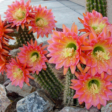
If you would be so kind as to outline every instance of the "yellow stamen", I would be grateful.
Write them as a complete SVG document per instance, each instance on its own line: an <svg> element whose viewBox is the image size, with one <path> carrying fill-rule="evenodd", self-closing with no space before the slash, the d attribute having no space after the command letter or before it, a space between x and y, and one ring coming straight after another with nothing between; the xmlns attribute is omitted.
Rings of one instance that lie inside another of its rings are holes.
<svg viewBox="0 0 112 112"><path fill-rule="evenodd" d="M13 17L16 19L23 19L25 16L25 11L24 11L20 8L14 13Z"/></svg>
<svg viewBox="0 0 112 112"><path fill-rule="evenodd" d="M107 53L108 52L96 51L95 54L96 54L96 58L101 61L104 61L110 59L109 52Z"/></svg>
<svg viewBox="0 0 112 112"><path fill-rule="evenodd" d="M14 74L14 78L19 79L21 79L23 76L23 71L22 70L18 68L16 71L17 72L12 73Z"/></svg>
<svg viewBox="0 0 112 112"><path fill-rule="evenodd" d="M95 24L94 22L91 26L95 31L97 33L101 33L103 29L106 25L103 23L99 23L101 24L97 23Z"/></svg>
<svg viewBox="0 0 112 112"><path fill-rule="evenodd" d="M36 55L35 55L31 57L30 60L30 61L34 63L35 62L36 62L38 58L37 57Z"/></svg>
<svg viewBox="0 0 112 112"><path fill-rule="evenodd" d="M99 93L99 90L96 84L92 84L90 88L90 92L94 94L97 93Z"/></svg>
<svg viewBox="0 0 112 112"><path fill-rule="evenodd" d="M63 48L62 55L64 58L71 57L72 57L74 52L74 48L65 48L64 50Z"/></svg>
<svg viewBox="0 0 112 112"><path fill-rule="evenodd" d="M37 21L36 20L36 25L42 27L48 25L48 22L45 20L41 18Z"/></svg>

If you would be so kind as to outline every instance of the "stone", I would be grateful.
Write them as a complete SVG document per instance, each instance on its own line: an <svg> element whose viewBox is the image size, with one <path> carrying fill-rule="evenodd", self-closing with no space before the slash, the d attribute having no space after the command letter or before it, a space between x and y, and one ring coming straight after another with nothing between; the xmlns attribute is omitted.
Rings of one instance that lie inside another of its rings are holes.
<svg viewBox="0 0 112 112"><path fill-rule="evenodd" d="M84 108L74 107L64 107L63 109L58 112L90 112L88 110Z"/></svg>
<svg viewBox="0 0 112 112"><path fill-rule="evenodd" d="M29 82L31 86L37 89L41 89L41 86L36 82L32 79L29 79Z"/></svg>
<svg viewBox="0 0 112 112"><path fill-rule="evenodd" d="M88 110L85 108L73 107L65 107L60 111L58 112L100 112L96 107L92 107ZM106 112L106 111L105 110L105 112Z"/></svg>
<svg viewBox="0 0 112 112"><path fill-rule="evenodd" d="M19 100L23 98L24 97L20 97L18 98L17 98L9 105L5 111L6 112L17 112L16 109L16 105Z"/></svg>
<svg viewBox="0 0 112 112"><path fill-rule="evenodd" d="M101 110L101 112L112 112L112 103L108 103L107 105L102 107Z"/></svg>
<svg viewBox="0 0 112 112"><path fill-rule="evenodd" d="M11 83L10 79L8 79L2 84L5 86L9 85L9 83Z"/></svg>
<svg viewBox="0 0 112 112"><path fill-rule="evenodd" d="M22 89L18 86L15 86L10 83L8 86L6 86L7 91L12 92L14 92L21 96L25 97L26 96L30 94L34 89L32 86L28 86L28 85L24 83Z"/></svg>
<svg viewBox="0 0 112 112"><path fill-rule="evenodd" d="M52 100L48 99L48 97L41 91L36 91L32 93L19 101L18 101L16 106L17 112L48 112L52 110L54 106L54 104L50 101Z"/></svg>
<svg viewBox="0 0 112 112"><path fill-rule="evenodd" d="M10 55L14 57L18 55L17 54L21 51L18 49L14 49L10 51Z"/></svg>
<svg viewBox="0 0 112 112"><path fill-rule="evenodd" d="M8 98L7 99L5 88L4 86L0 84L0 112L5 112L5 111L8 105L9 106L11 102Z"/></svg>
<svg viewBox="0 0 112 112"><path fill-rule="evenodd" d="M89 112L101 112L95 107L91 107L89 110Z"/></svg>

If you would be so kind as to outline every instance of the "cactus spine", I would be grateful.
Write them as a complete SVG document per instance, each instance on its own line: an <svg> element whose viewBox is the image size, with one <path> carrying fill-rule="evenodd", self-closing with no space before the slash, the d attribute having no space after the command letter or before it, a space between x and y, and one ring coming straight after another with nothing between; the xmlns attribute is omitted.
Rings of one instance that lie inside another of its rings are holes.
<svg viewBox="0 0 112 112"><path fill-rule="evenodd" d="M97 4L96 0L93 0L93 9L96 10L97 10Z"/></svg>
<svg viewBox="0 0 112 112"><path fill-rule="evenodd" d="M71 73L70 69L69 69L65 77L65 81L66 79L65 84L64 94L64 98L63 102L64 100L64 105L73 106L74 102L73 97L75 93L75 91L74 90L70 88L71 83L71 79L74 79L76 77L74 76L76 75L72 74Z"/></svg>
<svg viewBox="0 0 112 112"><path fill-rule="evenodd" d="M102 14L104 16L106 16L106 4L107 6L106 0L101 0L101 4Z"/></svg>
<svg viewBox="0 0 112 112"><path fill-rule="evenodd" d="M86 3L86 10L90 12L90 0L87 0Z"/></svg>
<svg viewBox="0 0 112 112"><path fill-rule="evenodd" d="M17 43L18 47L24 46L23 45L23 44L27 44L27 42L29 42L32 38L32 40L36 40L35 39L32 32L30 33L28 33L29 31L25 26L24 30L20 27L19 26L18 35L16 38Z"/></svg>
<svg viewBox="0 0 112 112"><path fill-rule="evenodd" d="M90 0L90 12L92 12L93 8L93 0Z"/></svg>
<svg viewBox="0 0 112 112"><path fill-rule="evenodd" d="M86 4L87 10L88 12L92 12L92 10L95 10L101 13L102 13L103 16L106 16L107 15L106 12L107 3L106 0L86 0Z"/></svg>
<svg viewBox="0 0 112 112"><path fill-rule="evenodd" d="M63 88L63 86L54 74L50 68L48 63L46 63L47 67L47 69L46 70L42 70L37 76L37 74L33 74L33 76L36 78L34 80L39 83L42 88L45 89L50 96L55 99L59 97L59 96L62 92Z"/></svg>
<svg viewBox="0 0 112 112"><path fill-rule="evenodd" d="M100 0L97 0L97 11L101 13L101 7Z"/></svg>

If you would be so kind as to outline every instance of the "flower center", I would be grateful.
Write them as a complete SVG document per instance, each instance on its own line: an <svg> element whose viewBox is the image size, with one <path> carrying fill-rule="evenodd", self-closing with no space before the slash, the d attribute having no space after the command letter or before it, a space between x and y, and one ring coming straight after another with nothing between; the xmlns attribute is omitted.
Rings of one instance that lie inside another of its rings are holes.
<svg viewBox="0 0 112 112"><path fill-rule="evenodd" d="M96 84L92 84L91 87L90 91L92 91L90 92L94 94L99 92L99 90Z"/></svg>
<svg viewBox="0 0 112 112"><path fill-rule="evenodd" d="M64 58L72 57L74 52L74 48L65 48L64 50L63 48L62 54Z"/></svg>
<svg viewBox="0 0 112 112"><path fill-rule="evenodd" d="M110 59L109 52L107 53L101 51L97 51L96 54L96 58L101 61L104 61Z"/></svg>
<svg viewBox="0 0 112 112"><path fill-rule="evenodd" d="M39 54L37 52L33 52L31 56L30 61L33 62L33 63L37 61L39 57Z"/></svg>
<svg viewBox="0 0 112 112"><path fill-rule="evenodd" d="M73 48L75 50L73 51L77 50L77 46L73 43L69 43L66 47L67 48Z"/></svg>
<svg viewBox="0 0 112 112"><path fill-rule="evenodd" d="M94 48L93 52L94 56L98 59L96 60L104 61L110 59L109 52L105 52L103 48L100 46L98 46Z"/></svg>
<svg viewBox="0 0 112 112"><path fill-rule="evenodd" d="M21 69L17 68L15 72L12 74L14 74L14 78L19 79L21 79L23 76L23 71Z"/></svg>
<svg viewBox="0 0 112 112"><path fill-rule="evenodd" d="M24 19L26 14L27 13L20 8L15 12L13 17L18 20Z"/></svg>
<svg viewBox="0 0 112 112"><path fill-rule="evenodd" d="M99 90L100 82L98 80L94 79L93 79L91 80L90 80L88 84L89 90L92 94L99 93L100 89Z"/></svg>
<svg viewBox="0 0 112 112"><path fill-rule="evenodd" d="M36 25L40 27L42 27L48 25L48 23L45 19L41 18L37 18L36 21Z"/></svg>
<svg viewBox="0 0 112 112"><path fill-rule="evenodd" d="M95 30L96 33L101 33L103 29L106 25L103 23L98 24L97 22L97 24L93 24L91 27Z"/></svg>
<svg viewBox="0 0 112 112"><path fill-rule="evenodd" d="M67 44L66 48L62 50L62 56L65 58L72 57L74 54L77 48L77 47L74 43L70 43L68 44Z"/></svg>

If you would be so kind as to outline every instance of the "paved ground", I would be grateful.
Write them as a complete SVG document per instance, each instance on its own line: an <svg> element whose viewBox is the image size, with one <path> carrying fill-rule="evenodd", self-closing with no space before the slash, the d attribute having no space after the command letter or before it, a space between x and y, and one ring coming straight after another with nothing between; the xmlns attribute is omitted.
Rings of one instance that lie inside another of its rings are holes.
<svg viewBox="0 0 112 112"><path fill-rule="evenodd" d="M38 0L31 0L31 4L37 6L40 4L43 6L47 6L48 9L52 9L53 12L55 17L55 20L58 21L56 24L57 27L62 28L62 24L64 24L68 27L71 28L72 23L75 22L76 26L77 24L79 29L83 27L82 24L81 25L78 19L78 17L82 18L82 16L83 18L82 13L85 12L85 7L82 6L68 0L51 0L47 1L47 0L46 1ZM1 2L0 5L0 13L3 20L4 14L5 10L6 12L7 6L8 5L9 5L15 0L5 0ZM41 38L41 37L37 40L40 42L46 41L48 39L52 37L50 35L49 38L43 37L45 38ZM35 34L34 34L35 36L37 35ZM12 40L11 43L13 43ZM26 1L28 0L24 0Z"/></svg>

